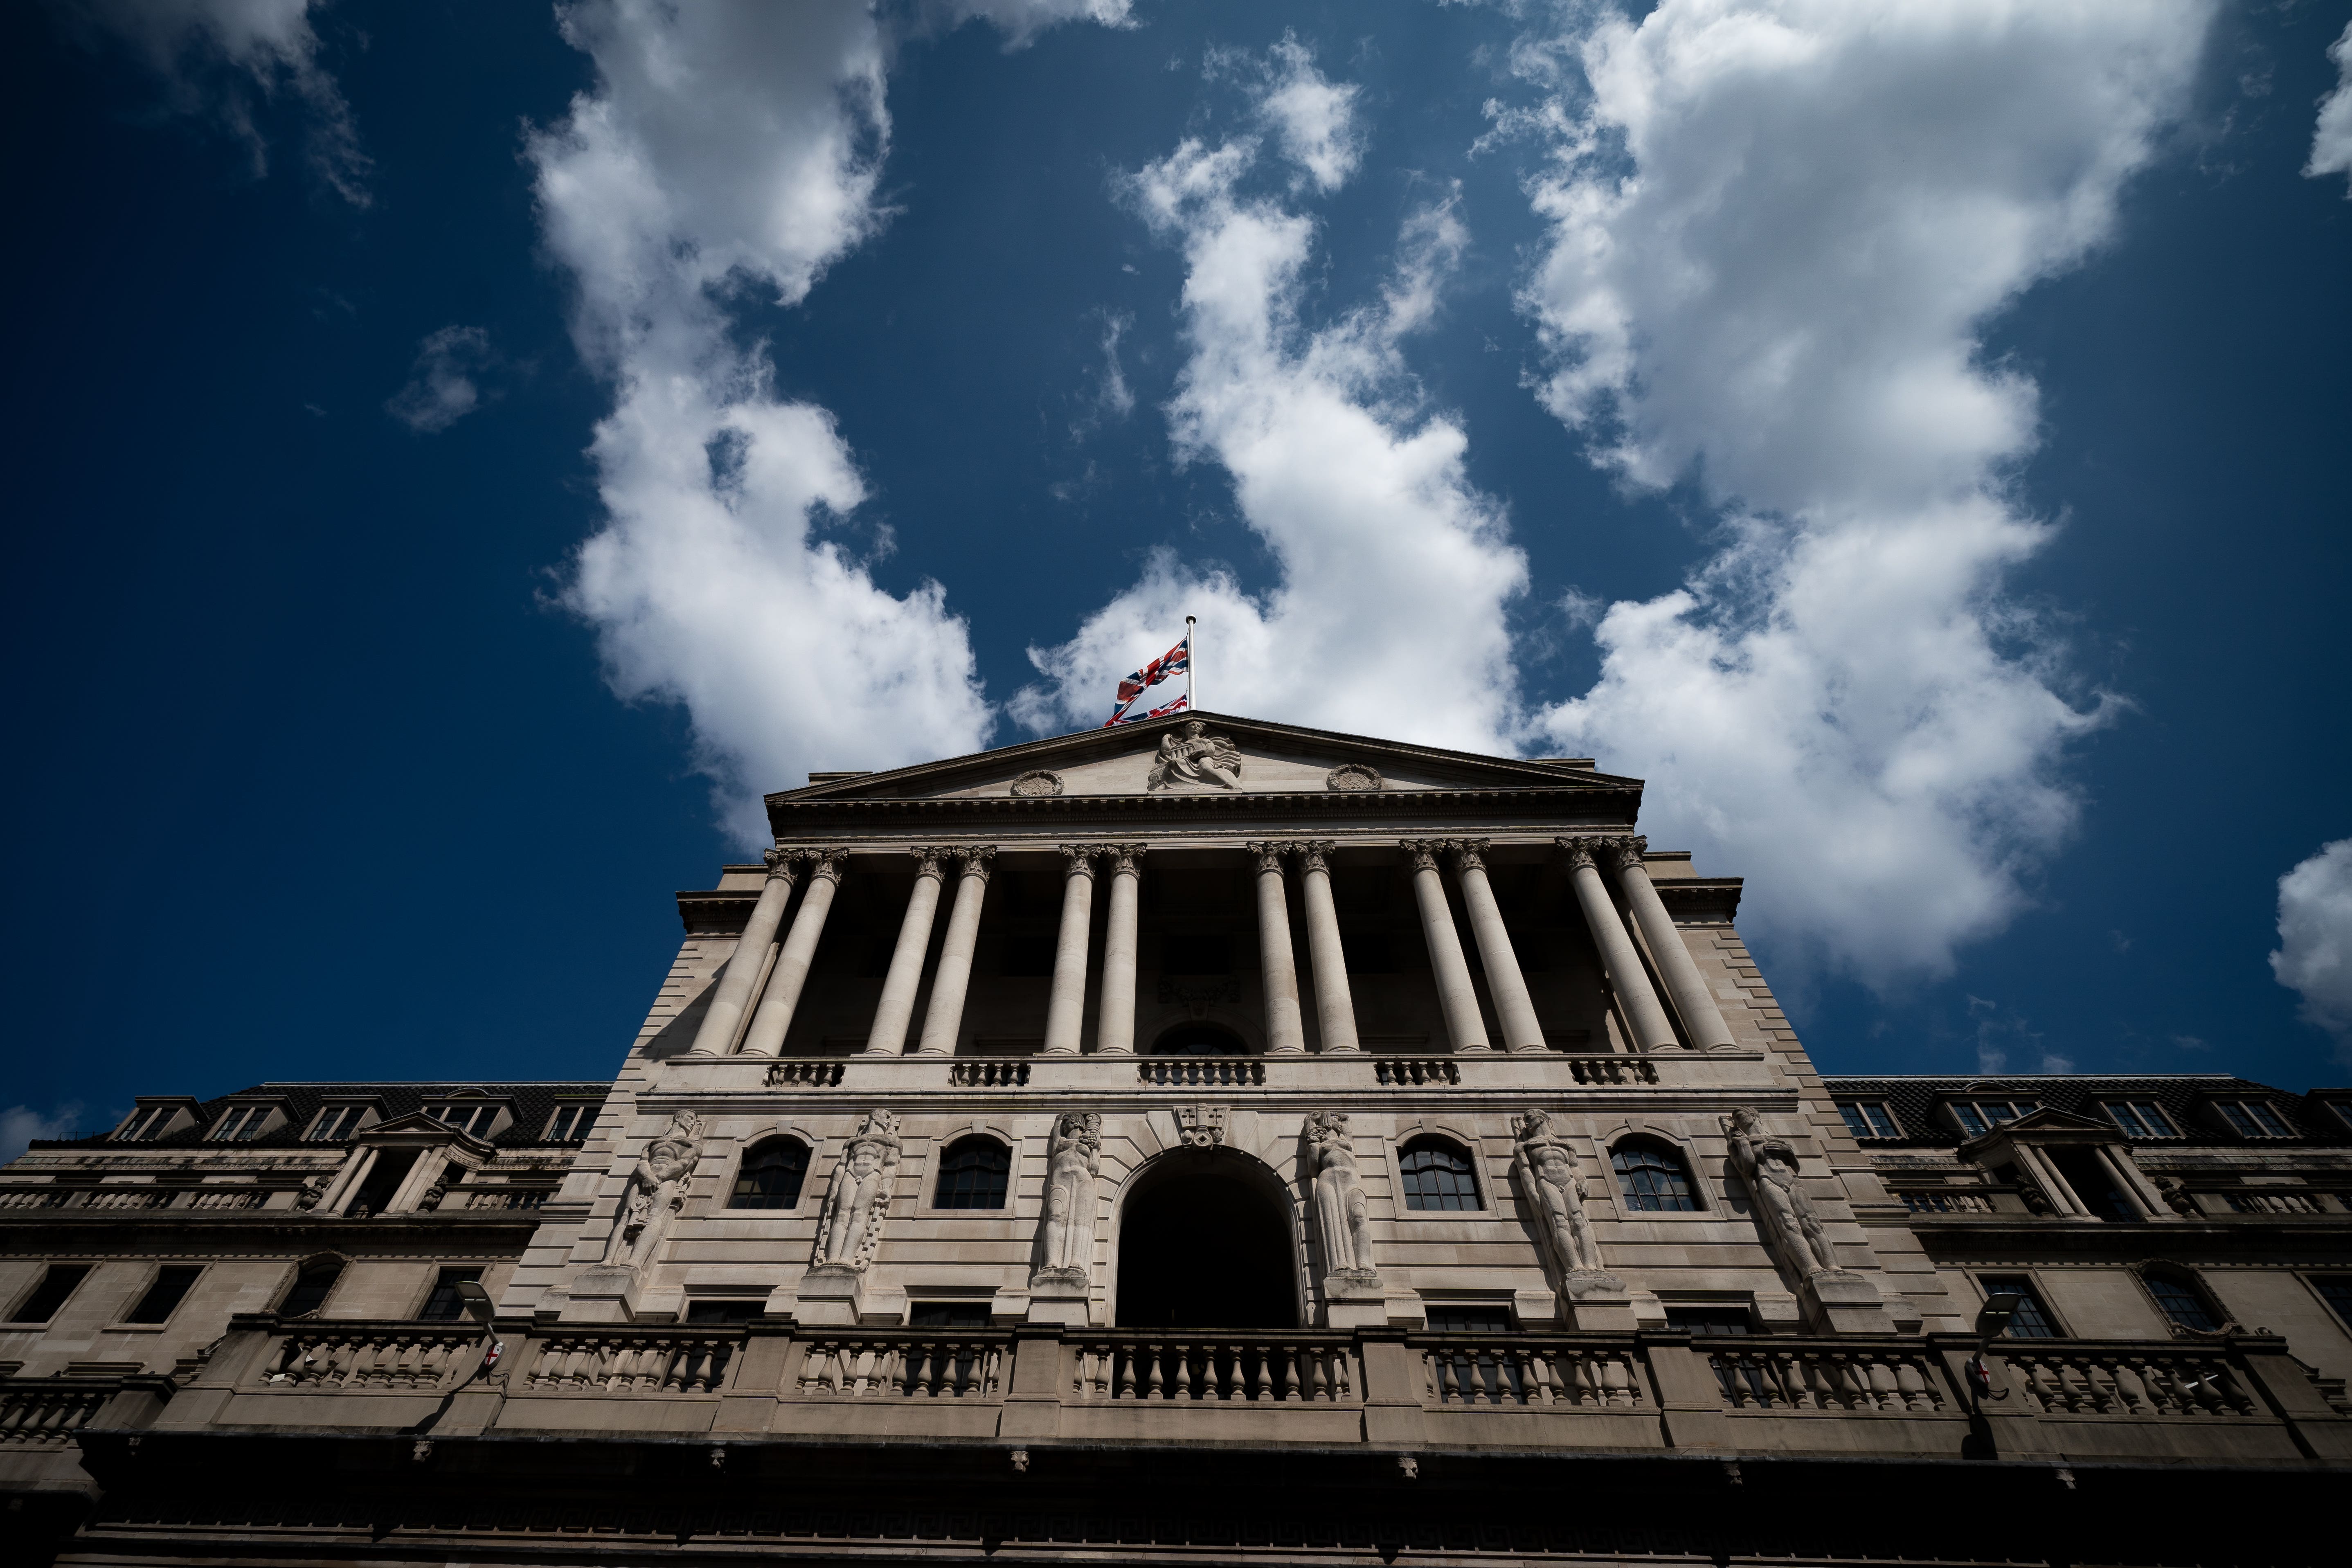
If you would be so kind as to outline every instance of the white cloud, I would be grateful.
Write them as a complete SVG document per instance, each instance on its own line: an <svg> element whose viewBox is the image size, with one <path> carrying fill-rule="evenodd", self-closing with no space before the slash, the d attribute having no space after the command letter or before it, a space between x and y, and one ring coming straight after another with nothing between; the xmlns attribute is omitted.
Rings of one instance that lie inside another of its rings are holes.
<svg viewBox="0 0 2352 1568"><path fill-rule="evenodd" d="M1331 83L1314 66L1312 53L1287 32L1270 52L1268 81L1258 108L1261 119L1274 129L1283 154L1300 168L1325 195L1338 190L1360 164L1367 139L1356 110L1362 89L1354 84Z"/></svg>
<svg viewBox="0 0 2352 1568"><path fill-rule="evenodd" d="M72 0L70 14L125 41L166 84L174 111L216 118L248 148L257 174L267 169L267 143L254 123L250 92L257 89L265 98L289 89L310 109L310 164L330 185L356 206L370 204L364 183L370 162L361 151L350 110L332 77L319 65L320 42L309 20L313 0Z"/></svg>
<svg viewBox="0 0 2352 1568"><path fill-rule="evenodd" d="M482 329L453 325L434 331L422 340L410 380L385 403L387 412L421 434L436 433L450 426L479 405L483 395L474 378L491 358L487 333Z"/></svg>
<svg viewBox="0 0 2352 1568"><path fill-rule="evenodd" d="M1573 61L1590 90L1498 117L1499 133L1551 128L1558 160L1533 190L1550 240L1524 297L1550 357L1540 395L1631 486L1696 479L1723 510L1720 542L1676 593L1611 606L1597 627L1603 670L1594 689L1541 716L1550 743L1652 780L1644 816L1662 836L1757 879L1756 916L1768 935L1874 984L1949 971L1956 946L2000 929L2026 900L2021 879L2074 824L2078 805L2059 768L2066 743L2099 722L2106 706L2069 702L2048 633L2002 594L2002 574L2040 549L2048 530L2017 508L2005 480L2037 441L2036 388L2021 371L1982 359L1983 326L2034 282L2074 266L2113 232L2116 195L2181 101L2207 27L2207 7L1959 0L1890 7L1872 0L1665 0L1637 25L1611 11L1519 49L1539 84Z"/></svg>
<svg viewBox="0 0 2352 1568"><path fill-rule="evenodd" d="M1462 464L1466 437L1455 420L1428 411L1399 351L1402 338L1432 319L1442 281L1467 240L1449 198L1406 220L1392 276L1380 298L1317 330L1301 322L1302 274L1315 247L1313 221L1243 188L1260 161L1257 139L1189 141L1124 183L1124 194L1157 233L1182 247L1189 268L1181 302L1188 359L1167 410L1180 459L1216 461L1230 473L1243 516L1276 562L1279 581L1263 592L1249 592L1230 571L1190 565L1169 549L1153 555L1139 582L1087 621L1070 642L1030 654L1047 681L1017 696L1012 713L1033 731L1101 721L1117 679L1173 642L1187 612L1201 616L1200 700L1205 708L1468 748L1505 748L1516 678L1502 611L1525 587L1524 558L1507 543L1502 507L1472 488ZM1281 79L1291 82L1312 63L1286 60Z"/></svg>
<svg viewBox="0 0 2352 1568"><path fill-rule="evenodd" d="M547 244L578 283L575 336L586 356L617 383L616 405L592 446L608 521L577 554L566 602L596 626L610 683L624 697L685 703L728 825L747 844L766 839L758 794L798 784L809 768L884 767L981 746L994 723L977 680L965 626L929 582L901 596L884 591L844 542L819 531L866 498L854 457L824 408L776 396L765 348L730 340L730 296L754 288L788 305L803 301L824 269L885 221L873 198L891 132L884 94L889 42L863 0L774 5L592 0L562 12L565 37L594 58L597 86L575 97L566 121L530 139ZM992 16L1019 38L1067 15L1125 16L1122 5L990 5L950 9Z"/></svg>
<svg viewBox="0 0 2352 1568"><path fill-rule="evenodd" d="M2336 89L2321 100L2318 110L2311 154L2304 172L2306 176L2316 177L2341 173L2352 177L2352 23L2347 23L2345 30L2326 52L2338 68L2339 80ZM2352 199L2352 179L2347 179L2347 199Z"/></svg>
<svg viewBox="0 0 2352 1568"><path fill-rule="evenodd" d="M2330 842L2278 880L2278 925L2281 945L2268 959L2277 982L2302 995L2301 1017L2334 1035L2341 1047L2352 1051L2352 838Z"/></svg>
<svg viewBox="0 0 2352 1568"><path fill-rule="evenodd" d="M51 1115L44 1116L21 1104L0 1110L0 1165L15 1160L25 1152L30 1142L36 1139L59 1139L72 1136L82 1106L78 1101L61 1106Z"/></svg>

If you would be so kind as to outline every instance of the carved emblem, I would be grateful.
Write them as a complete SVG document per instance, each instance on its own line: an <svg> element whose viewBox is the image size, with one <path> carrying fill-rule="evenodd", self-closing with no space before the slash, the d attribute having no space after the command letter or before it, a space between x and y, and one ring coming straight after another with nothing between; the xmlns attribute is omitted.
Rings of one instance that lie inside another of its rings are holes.
<svg viewBox="0 0 2352 1568"><path fill-rule="evenodd" d="M1239 980L1230 976L1163 978L1158 982L1158 1000L1163 1005L1183 1005L1194 1019L1205 1018L1211 1006L1219 1003L1238 1004L1241 999Z"/></svg>
<svg viewBox="0 0 2352 1568"><path fill-rule="evenodd" d="M1376 770L1362 763L1343 763L1331 770L1327 776L1327 789L1333 792L1374 792L1384 788L1382 775Z"/></svg>
<svg viewBox="0 0 2352 1568"><path fill-rule="evenodd" d="M1192 1105L1177 1107L1175 1112L1181 1135L1185 1143L1196 1149L1212 1150L1222 1146L1225 1136L1227 1111L1223 1106Z"/></svg>
<svg viewBox="0 0 2352 1568"><path fill-rule="evenodd" d="M1188 784L1238 791L1241 787L1242 759L1237 748L1229 737L1208 735L1204 722L1194 720L1165 734L1147 779L1147 791L1157 792Z"/></svg>
<svg viewBox="0 0 2352 1568"><path fill-rule="evenodd" d="M1058 796L1064 793L1064 781L1059 773L1049 770L1032 770L1018 776L1011 784L1009 793L1015 797L1039 797Z"/></svg>

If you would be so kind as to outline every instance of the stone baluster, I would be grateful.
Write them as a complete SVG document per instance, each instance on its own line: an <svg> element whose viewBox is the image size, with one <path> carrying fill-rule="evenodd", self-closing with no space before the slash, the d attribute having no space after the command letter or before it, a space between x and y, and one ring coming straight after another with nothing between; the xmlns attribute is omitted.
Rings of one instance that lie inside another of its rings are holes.
<svg viewBox="0 0 2352 1568"><path fill-rule="evenodd" d="M1047 1056L1078 1055L1083 1029L1083 1007L1088 967L1095 845L1065 845L1060 847L1066 861L1065 888L1043 1051Z"/></svg>
<svg viewBox="0 0 2352 1568"><path fill-rule="evenodd" d="M1483 862L1487 840L1457 840L1453 847L1463 898L1493 997L1506 1049L1518 1053L1539 1052L1546 1048L1543 1034Z"/></svg>
<svg viewBox="0 0 2352 1568"><path fill-rule="evenodd" d="M1097 1055L1133 1055L1136 1016L1139 871L1137 863L1145 849L1140 844L1104 845L1110 876L1107 910L1105 956L1097 1034Z"/></svg>
<svg viewBox="0 0 2352 1568"><path fill-rule="evenodd" d="M1444 840L1406 841L1399 846L1412 864L1413 887L1430 962L1452 1050L1456 1053L1483 1052L1492 1048L1486 1035L1474 984L1448 904L1439 868L1438 853L1447 847Z"/></svg>
<svg viewBox="0 0 2352 1568"><path fill-rule="evenodd" d="M1622 891L1657 965L1687 1037L1694 1047L1703 1050L1734 1049L1736 1042L1704 978L1647 874L1643 859L1647 838L1634 837L1604 840Z"/></svg>
<svg viewBox="0 0 2352 1568"><path fill-rule="evenodd" d="M1268 1054L1297 1054L1305 1049L1303 1025L1281 857L1291 846L1268 842L1245 845L1255 858L1260 955Z"/></svg>
<svg viewBox="0 0 2352 1568"><path fill-rule="evenodd" d="M780 1054L807 978L846 858L845 850L814 851L808 886L742 1044L742 1054L772 1056Z"/></svg>
<svg viewBox="0 0 2352 1568"><path fill-rule="evenodd" d="M1341 936L1328 876L1328 860L1333 846L1326 840L1295 845L1300 864L1313 983L1317 1000L1321 1051L1325 1054L1360 1054Z"/></svg>
<svg viewBox="0 0 2352 1568"><path fill-rule="evenodd" d="M990 869L996 850L991 846L958 847L950 852L962 865L918 1047L919 1054L952 1055L958 1040Z"/></svg>
<svg viewBox="0 0 2352 1568"><path fill-rule="evenodd" d="M1579 902L1601 958L1605 975L1632 1032L1634 1049L1644 1052L1675 1048L1679 1043L1651 984L1646 971L1595 865L1593 839L1562 838L1556 841L1568 861Z"/></svg>
<svg viewBox="0 0 2352 1568"><path fill-rule="evenodd" d="M918 864L917 875L888 967L865 1048L866 1055L897 1055L902 1052L912 1017L913 1005L919 986L942 880L940 862L946 851L938 847L913 847L908 851Z"/></svg>
<svg viewBox="0 0 2352 1568"><path fill-rule="evenodd" d="M714 985L711 1003L687 1055L726 1055L739 1032L797 879L798 852L772 847L764 854L768 869L764 885L721 978Z"/></svg>

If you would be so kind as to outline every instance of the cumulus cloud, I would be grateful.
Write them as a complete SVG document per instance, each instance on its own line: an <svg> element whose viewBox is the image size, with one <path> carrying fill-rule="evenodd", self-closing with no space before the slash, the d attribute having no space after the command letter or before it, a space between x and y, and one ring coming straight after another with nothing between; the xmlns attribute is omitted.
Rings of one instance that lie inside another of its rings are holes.
<svg viewBox="0 0 2352 1568"><path fill-rule="evenodd" d="M1525 560L1508 542L1502 506L1473 488L1464 468L1465 431L1455 420L1426 409L1400 343L1438 311L1440 286L1467 242L1450 197L1413 212L1404 223L1391 275L1381 294L1319 329L1301 321L1302 277L1316 247L1314 220L1248 188L1265 160L1258 136L1210 142L1193 138L1123 182L1123 196L1160 237L1182 247L1188 268L1181 306L1187 360L1167 414L1180 460L1217 462L1230 474L1242 514L1276 563L1277 582L1253 592L1232 571L1195 566L1165 550L1150 558L1139 582L1086 621L1069 642L1029 654L1046 681L1017 695L1013 715L1034 731L1098 721L1116 679L1170 644L1188 612L1202 617L1201 703L1208 708L1475 749L1505 748L1516 678L1502 612L1526 585ZM1259 93L1297 89L1313 62L1278 49ZM1319 146L1298 147L1278 136L1277 151L1314 179Z"/></svg>
<svg viewBox="0 0 2352 1568"><path fill-rule="evenodd" d="M125 42L165 84L170 107L176 112L214 118L247 147L257 176L267 169L267 143L254 122L254 93L267 99L289 91L308 108L310 165L330 186L356 206L370 204L365 184L370 162L361 150L350 110L331 75L319 65L320 41L309 20L314 0L76 0L68 11L77 20Z"/></svg>
<svg viewBox="0 0 2352 1568"><path fill-rule="evenodd" d="M492 360L488 337L483 329L453 325L434 331L422 340L410 380L385 403L386 411L420 434L436 433L448 427L479 406L483 396L475 378Z"/></svg>
<svg viewBox="0 0 2352 1568"><path fill-rule="evenodd" d="M2310 157L2304 171L2305 176L2319 177L2334 173L2352 176L2352 23L2347 23L2345 31L2326 51L2339 69L2338 86L2320 101ZM2352 179L2347 179L2347 199L2352 199Z"/></svg>
<svg viewBox="0 0 2352 1568"><path fill-rule="evenodd" d="M63 1105L47 1117L21 1104L0 1110L0 1164L12 1161L24 1153L31 1141L37 1139L59 1139L72 1136L81 1108L79 1102Z"/></svg>
<svg viewBox="0 0 2352 1568"><path fill-rule="evenodd" d="M2301 1017L2332 1034L2347 1053L2352 1053L2352 838L2329 842L2278 880L2278 928L2281 945L2268 959L2277 982L2302 994Z"/></svg>
<svg viewBox="0 0 2352 1568"><path fill-rule="evenodd" d="M1629 487L1695 481L1718 510L1718 543L1675 593L1612 605L1596 626L1603 669L1593 689L1539 716L1549 742L1652 780L1644 820L1759 879L1758 921L1771 938L1874 984L1948 972L1956 946L2000 929L2025 901L2024 878L2076 819L2062 755L2108 708L2063 696L2062 649L2002 589L2003 574L2043 545L2047 526L2020 510L2005 479L2037 440L2036 387L2020 370L1984 360L1984 325L2032 284L2076 264L2114 232L2116 196L2182 102L2209 20L2208 8L1961 0L1890 7L1867 0L1664 0L1641 20L1591 11L1517 51L1531 81L1572 83L1497 119L1499 132L1550 134L1553 163L1531 188L1549 239L1523 298L1549 355L1538 395Z"/></svg>
<svg viewBox="0 0 2352 1568"><path fill-rule="evenodd" d="M994 721L976 678L966 628L933 582L901 595L885 591L842 538L825 536L866 494L852 452L825 408L776 395L765 347L732 338L730 303L751 290L796 306L827 268L885 221L874 196L891 132L884 91L890 41L863 0L772 5L593 0L562 12L565 37L593 58L598 81L529 145L548 247L577 283L574 335L584 355L616 384L615 409L598 427L592 448L607 521L574 558L565 601L596 627L610 684L623 697L684 703L726 822L744 843L765 841L759 793L798 784L809 767L886 767L982 745ZM1124 18L1123 5L1001 4L951 7L949 16L988 15L1019 38L1068 15Z"/></svg>

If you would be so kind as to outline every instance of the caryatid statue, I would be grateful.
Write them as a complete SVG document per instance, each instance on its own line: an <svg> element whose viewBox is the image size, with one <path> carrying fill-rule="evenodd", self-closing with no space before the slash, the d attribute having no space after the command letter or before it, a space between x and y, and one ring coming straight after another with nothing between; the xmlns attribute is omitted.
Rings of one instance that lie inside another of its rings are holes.
<svg viewBox="0 0 2352 1568"><path fill-rule="evenodd" d="M701 1121L692 1111L676 1111L667 1130L646 1145L631 1171L602 1262L608 1267L628 1266L650 1258L675 1215L683 1207L689 1179L700 1154Z"/></svg>
<svg viewBox="0 0 2352 1568"><path fill-rule="evenodd" d="M1097 1197L1101 1116L1094 1112L1067 1112L1057 1117L1050 1141L1045 1191L1039 1232L1039 1274L1090 1276Z"/></svg>
<svg viewBox="0 0 2352 1568"><path fill-rule="evenodd" d="M1305 1131L1313 1158L1315 1214L1328 1272L1369 1275L1376 1270L1366 1196L1360 1182L1345 1112L1315 1112L1307 1119Z"/></svg>
<svg viewBox="0 0 2352 1568"><path fill-rule="evenodd" d="M1841 1270L1811 1198L1801 1184L1797 1156L1790 1143L1766 1133L1757 1112L1742 1107L1721 1120L1733 1166L1739 1172L1752 1197L1767 1240L1800 1275Z"/></svg>
<svg viewBox="0 0 2352 1568"><path fill-rule="evenodd" d="M820 1215L813 1264L862 1271L869 1266L878 1249L900 1159L901 1146L896 1116L886 1109L870 1111L834 1167Z"/></svg>
<svg viewBox="0 0 2352 1568"><path fill-rule="evenodd" d="M1595 1233L1582 1205L1585 1193L1580 1163L1576 1152L1549 1128L1549 1114L1534 1108L1514 1118L1513 1174L1562 1274L1605 1274Z"/></svg>

